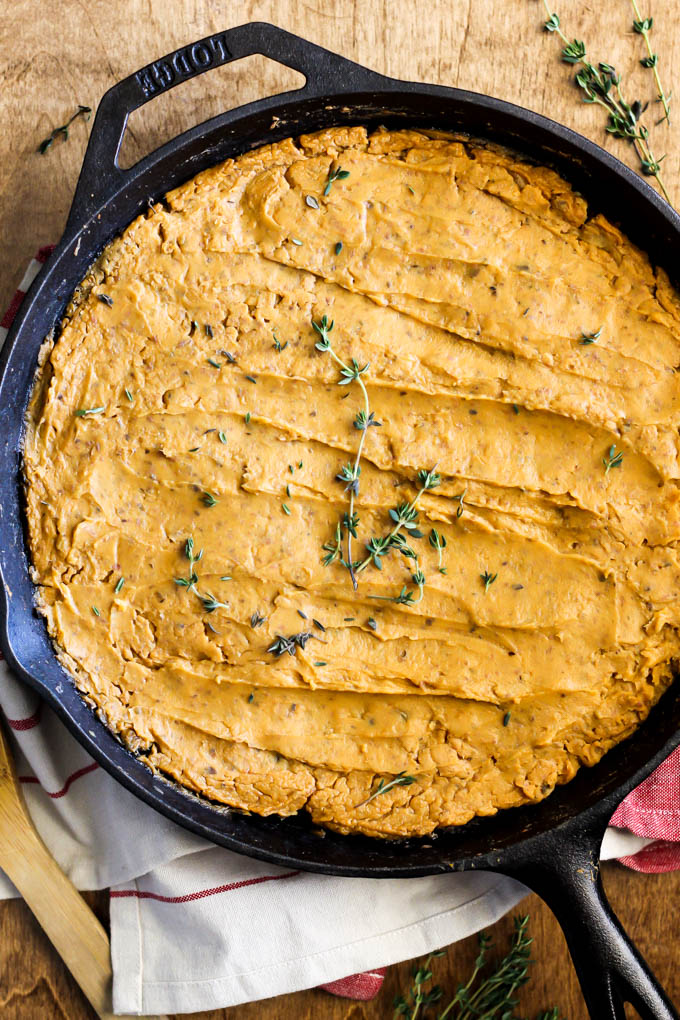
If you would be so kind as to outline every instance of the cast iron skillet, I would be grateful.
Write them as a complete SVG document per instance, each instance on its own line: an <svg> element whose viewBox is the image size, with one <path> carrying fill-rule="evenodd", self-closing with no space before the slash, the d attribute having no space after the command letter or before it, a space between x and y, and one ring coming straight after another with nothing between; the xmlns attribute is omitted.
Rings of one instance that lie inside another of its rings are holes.
<svg viewBox="0 0 680 1020"><path fill-rule="evenodd" d="M678 1016L612 913L600 882L598 854L605 827L619 801L679 744L680 704L677 682L634 735L537 806L509 810L427 838L393 842L319 832L305 816L286 819L249 816L219 808L154 775L117 741L86 705L57 661L43 621L35 612L26 551L21 491L20 452L23 419L40 346L93 259L148 203L205 168L267 142L337 124L400 125L463 131L509 145L538 162L551 164L588 197L592 209L600 209L649 251L655 262L677 271L680 218L634 173L590 141L534 113L488 97L454 89L389 79L269 24L252 23L225 31L183 48L133 74L108 91L100 103L64 236L32 287L15 320L0 359L0 573L2 580L0 643L11 668L46 699L89 753L128 789L178 823L229 849L284 866L335 875L396 878L475 869L497 871L521 880L547 900L563 927L593 1020L624 1020L623 1001L631 1001L645 1020L669 1020ZM130 112L179 82L214 67L253 53L262 53L306 75L305 87L224 113L174 139L125 172L116 165L117 154Z"/></svg>

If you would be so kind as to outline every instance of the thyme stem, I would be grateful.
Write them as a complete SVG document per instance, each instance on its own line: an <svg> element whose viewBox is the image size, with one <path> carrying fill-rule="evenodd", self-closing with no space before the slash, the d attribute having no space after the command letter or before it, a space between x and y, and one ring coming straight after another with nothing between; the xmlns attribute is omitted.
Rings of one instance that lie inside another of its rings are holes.
<svg viewBox="0 0 680 1020"><path fill-rule="evenodd" d="M652 26L652 18L642 19L637 2L637 0L630 0L636 20L633 23L634 30L643 37L647 49L648 57L641 61L642 65L652 69L658 90L657 101L662 103L664 111L664 116L659 123L664 120L670 122L670 97L666 96L661 82L658 70L658 56L653 52L649 38L649 31Z"/></svg>
<svg viewBox="0 0 680 1020"><path fill-rule="evenodd" d="M347 563L354 590L356 591L358 586L352 559L352 530L347 528ZM368 429L364 427L361 431L360 439L354 462L354 477L357 478L357 469L360 464L363 447ZM364 409L367 420L370 414L370 407L368 394L364 382L360 376L355 377L361 389L364 401ZM339 367L349 373L351 369L338 356L330 345L327 350ZM349 500L349 519L352 519L354 511L355 488L351 485Z"/></svg>

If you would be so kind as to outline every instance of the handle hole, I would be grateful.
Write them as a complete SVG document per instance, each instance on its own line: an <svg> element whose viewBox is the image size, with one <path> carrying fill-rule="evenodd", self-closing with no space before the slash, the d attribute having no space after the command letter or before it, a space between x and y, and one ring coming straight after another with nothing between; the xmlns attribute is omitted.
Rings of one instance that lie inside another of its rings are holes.
<svg viewBox="0 0 680 1020"><path fill-rule="evenodd" d="M223 112L258 99L298 89L304 86L306 79L302 74L260 54L253 54L186 81L157 96L131 114L123 139L117 162L121 169L129 169L151 152L180 133Z"/></svg>

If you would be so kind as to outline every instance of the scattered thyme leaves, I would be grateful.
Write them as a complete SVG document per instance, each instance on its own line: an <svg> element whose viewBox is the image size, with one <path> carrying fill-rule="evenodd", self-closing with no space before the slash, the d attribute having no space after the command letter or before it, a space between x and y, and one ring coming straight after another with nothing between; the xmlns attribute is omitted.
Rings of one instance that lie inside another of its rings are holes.
<svg viewBox="0 0 680 1020"><path fill-rule="evenodd" d="M228 442L226 434L222 431L218 431L218 438L220 442L220 443L225 444Z"/></svg>
<svg viewBox="0 0 680 1020"><path fill-rule="evenodd" d="M290 239L292 243L297 246L301 246L303 243L303 241L297 238L294 237Z"/></svg>
<svg viewBox="0 0 680 1020"><path fill-rule="evenodd" d="M128 388L125 388L124 392L126 397L127 397L128 401L133 402L134 398L131 392Z"/></svg>
<svg viewBox="0 0 680 1020"><path fill-rule="evenodd" d="M212 326L208 323L207 322L204 326L204 330L206 335L210 338L212 339L214 335Z"/></svg>
<svg viewBox="0 0 680 1020"><path fill-rule="evenodd" d="M318 201L315 197L311 195L307 195L305 198L305 202L307 206L316 210L320 209Z"/></svg>
<svg viewBox="0 0 680 1020"><path fill-rule="evenodd" d="M125 581L125 577L121 576L116 584L114 589L114 593L117 594L121 591L124 585Z"/></svg>
<svg viewBox="0 0 680 1020"><path fill-rule="evenodd" d="M82 116L86 121L90 119L91 109L90 107L79 104L77 110L65 124L58 127L53 130L50 135L41 142L37 150L41 155L46 153L48 149L52 146L56 138L61 135L66 141L69 136L69 127L77 118Z"/></svg>
<svg viewBox="0 0 680 1020"><path fill-rule="evenodd" d="M113 307L113 299L107 294L101 293L97 295L97 298L100 302L105 304L109 308Z"/></svg>
<svg viewBox="0 0 680 1020"><path fill-rule="evenodd" d="M325 633L326 631L326 627L318 620L314 618L312 620L313 625L317 627L321 632Z"/></svg>
<svg viewBox="0 0 680 1020"><path fill-rule="evenodd" d="M221 364L212 358L207 358L207 363L211 365L213 367L217 369L221 369Z"/></svg>
<svg viewBox="0 0 680 1020"><path fill-rule="evenodd" d="M339 255L341 252L343 248L343 243L342 241L338 241L335 245L334 250L335 255Z"/></svg>
<svg viewBox="0 0 680 1020"><path fill-rule="evenodd" d="M259 627L265 622L266 618L267 617L263 616L257 610L251 615L250 622L252 629L256 629Z"/></svg>
<svg viewBox="0 0 680 1020"><path fill-rule="evenodd" d="M97 607L93 605L91 608L93 613L96 617L100 617L101 615L100 611Z"/></svg>
<svg viewBox="0 0 680 1020"><path fill-rule="evenodd" d="M298 647L304 649L307 643L314 635L309 631L305 631L286 637L282 635L277 635L275 641L266 650L278 658L286 652L291 656L295 656Z"/></svg>
<svg viewBox="0 0 680 1020"><path fill-rule="evenodd" d="M511 717L511 713L512 712L508 711L504 714L503 721L503 727L507 727L510 721Z"/></svg>
<svg viewBox="0 0 680 1020"><path fill-rule="evenodd" d="M282 502L282 509L285 514L289 516L291 513L290 507L286 504Z"/></svg>
<svg viewBox="0 0 680 1020"><path fill-rule="evenodd" d="M214 495L207 491L205 491L202 496L202 501L206 507L212 508L217 504L218 500Z"/></svg>
<svg viewBox="0 0 680 1020"><path fill-rule="evenodd" d="M374 631L377 631L378 626L376 620L372 617L367 618L367 623L368 627Z"/></svg>
<svg viewBox="0 0 680 1020"><path fill-rule="evenodd" d="M245 424L249 424L251 420L251 413L247 412L244 417Z"/></svg>

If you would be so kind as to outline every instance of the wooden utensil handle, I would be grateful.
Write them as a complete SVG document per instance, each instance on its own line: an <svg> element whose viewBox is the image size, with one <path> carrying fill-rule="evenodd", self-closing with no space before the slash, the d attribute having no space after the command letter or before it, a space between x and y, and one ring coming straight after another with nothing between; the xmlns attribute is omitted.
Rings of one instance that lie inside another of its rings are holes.
<svg viewBox="0 0 680 1020"><path fill-rule="evenodd" d="M94 1009L102 1020L114 1020L111 1005L112 974L108 936L101 924L73 884L61 870L37 835L24 829L15 831L14 840L15 846L10 850L5 849L2 855L2 868L17 888Z"/></svg>

